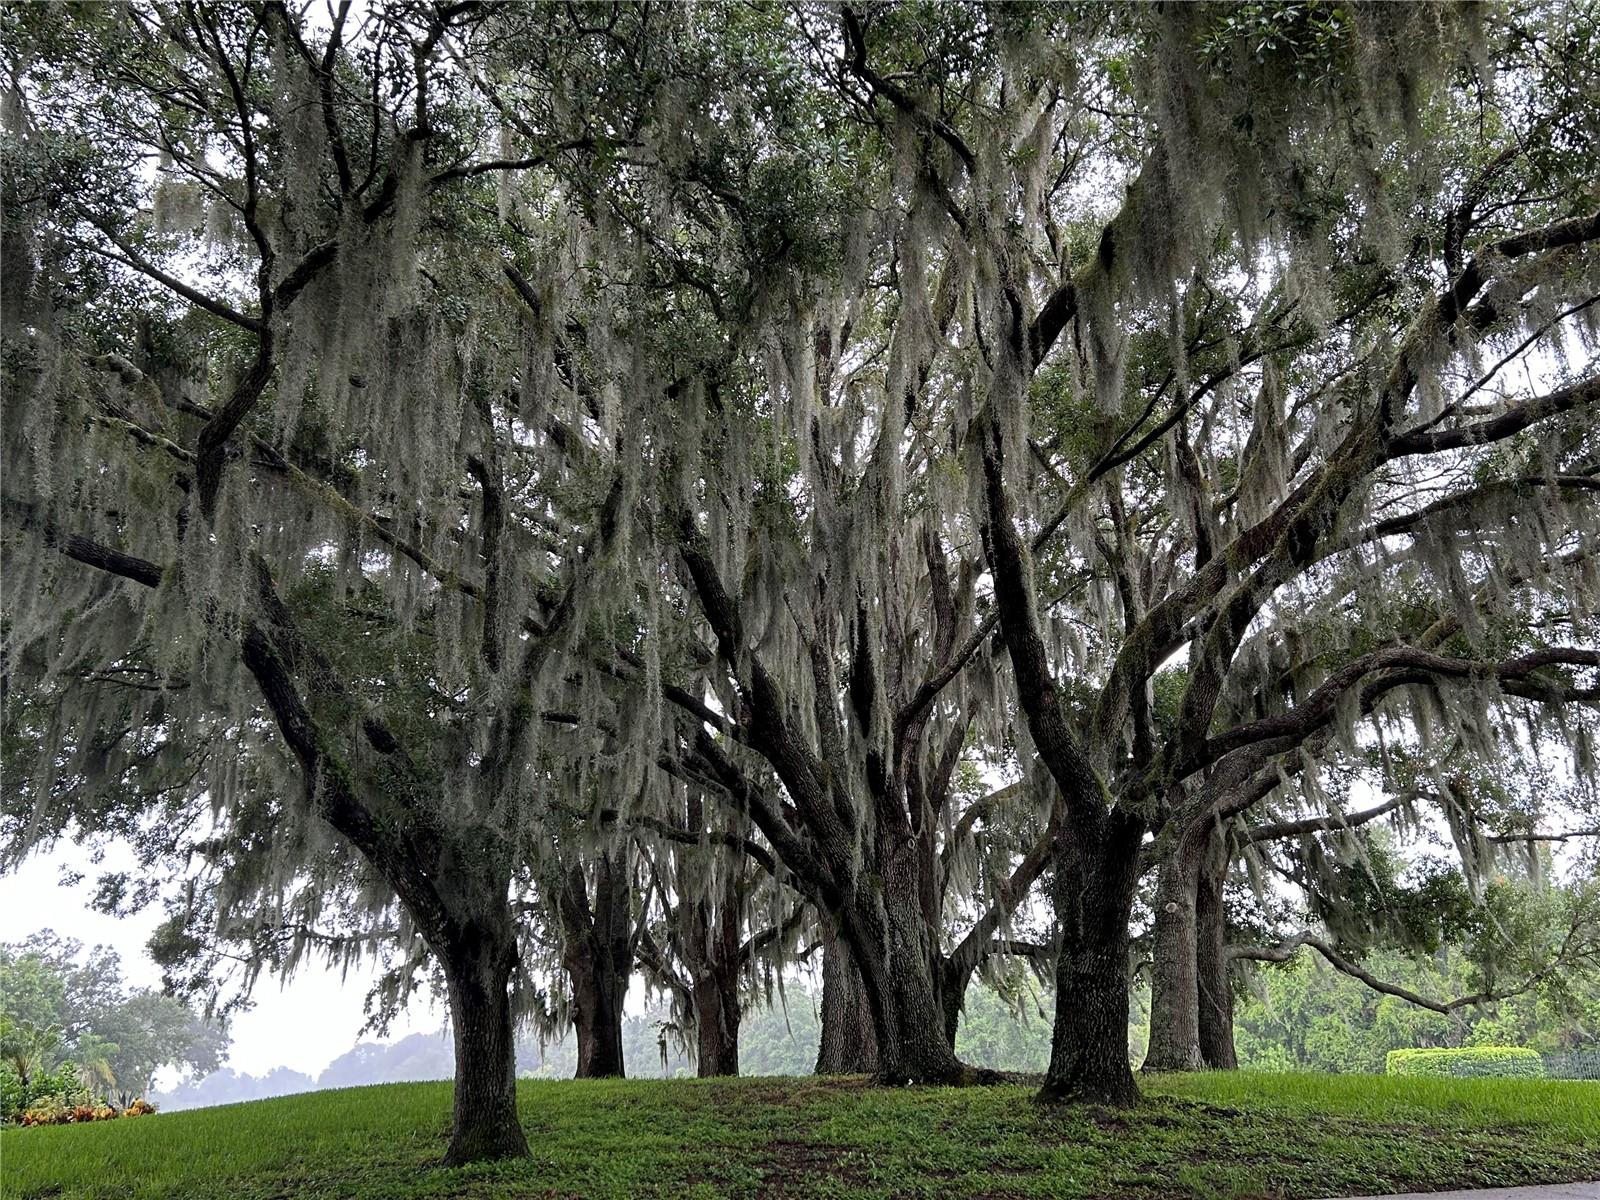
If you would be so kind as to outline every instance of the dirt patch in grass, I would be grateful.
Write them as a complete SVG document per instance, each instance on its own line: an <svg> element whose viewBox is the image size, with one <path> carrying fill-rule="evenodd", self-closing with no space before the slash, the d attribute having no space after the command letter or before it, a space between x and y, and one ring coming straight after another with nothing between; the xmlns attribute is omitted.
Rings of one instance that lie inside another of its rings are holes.
<svg viewBox="0 0 1600 1200"><path fill-rule="evenodd" d="M751 1082L731 1080L712 1087L712 1096L717 1105L747 1109L760 1105L788 1108L829 1100L834 1097L846 1098L878 1090L878 1084L869 1076L844 1076L844 1077L776 1079Z"/></svg>
<svg viewBox="0 0 1600 1200"><path fill-rule="evenodd" d="M767 1144L760 1167L765 1182L759 1194L764 1197L798 1197L815 1195L819 1179L855 1186L866 1183L869 1178L857 1150L795 1139L778 1139Z"/></svg>
<svg viewBox="0 0 1600 1200"><path fill-rule="evenodd" d="M1129 1112L1092 1105L1077 1109L1072 1115L1081 1116L1101 1131L1124 1132L1130 1129Z"/></svg>

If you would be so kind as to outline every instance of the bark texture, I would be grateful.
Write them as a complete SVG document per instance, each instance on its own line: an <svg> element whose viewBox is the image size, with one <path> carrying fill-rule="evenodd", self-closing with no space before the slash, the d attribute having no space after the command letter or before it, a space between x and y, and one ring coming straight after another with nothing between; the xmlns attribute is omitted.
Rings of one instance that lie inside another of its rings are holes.
<svg viewBox="0 0 1600 1200"><path fill-rule="evenodd" d="M876 1029L861 977L848 943L825 926L823 937L823 984L821 1032L816 1070L818 1075L875 1074L879 1068Z"/></svg>
<svg viewBox="0 0 1600 1200"><path fill-rule="evenodd" d="M892 1084L965 1082L972 1072L959 1061L944 1034L943 1006L939 996L935 927L924 921L914 860L907 842L881 857L881 888L869 888L862 900L847 912L844 931L864 983L876 1034L879 1079Z"/></svg>
<svg viewBox="0 0 1600 1200"><path fill-rule="evenodd" d="M1062 936L1056 971L1057 995L1050 1064L1038 1098L1043 1102L1077 1101L1126 1106L1137 1103L1138 1093L1128 1055L1129 964L1129 923L1137 878L1143 823L1117 810L1108 810L1076 831L1064 831L1058 842L1054 905Z"/></svg>
<svg viewBox="0 0 1600 1200"><path fill-rule="evenodd" d="M741 1016L736 978L728 979L709 973L694 980L693 993L697 1038L697 1073L700 1077L735 1076L739 1074L739 1057L738 1042Z"/></svg>
<svg viewBox="0 0 1600 1200"><path fill-rule="evenodd" d="M1196 902L1197 984L1200 1052L1205 1066L1216 1071L1237 1069L1233 1027L1234 992L1231 975L1223 891L1227 868L1227 858L1220 846L1215 845L1197 879Z"/></svg>
<svg viewBox="0 0 1600 1200"><path fill-rule="evenodd" d="M440 954L447 978L455 1057L453 1129L444 1164L451 1165L525 1156L530 1152L516 1113L514 1027L508 987L516 956L508 925L497 937L480 927L464 930L458 940Z"/></svg>
<svg viewBox="0 0 1600 1200"><path fill-rule="evenodd" d="M1194 1071L1204 1065L1200 1048L1196 930L1196 891L1201 866L1200 851L1193 836L1184 836L1160 868L1156 889L1151 970L1151 1009L1149 1049L1142 1069L1147 1072Z"/></svg>
<svg viewBox="0 0 1600 1200"><path fill-rule="evenodd" d="M1187 830L1161 869L1156 896L1153 955L1150 1046L1143 1070L1152 1072L1230 1069L1236 1066L1232 1035L1232 995L1222 894L1227 869L1226 838L1208 819Z"/></svg>

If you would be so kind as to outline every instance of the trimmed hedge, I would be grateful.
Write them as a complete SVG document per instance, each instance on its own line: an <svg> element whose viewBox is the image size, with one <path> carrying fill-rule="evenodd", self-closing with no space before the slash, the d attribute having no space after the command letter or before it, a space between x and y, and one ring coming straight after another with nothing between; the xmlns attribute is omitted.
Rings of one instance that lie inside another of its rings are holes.
<svg viewBox="0 0 1600 1200"><path fill-rule="evenodd" d="M1538 1052L1528 1048L1483 1046L1458 1049L1399 1049L1388 1052L1386 1059L1386 1074L1395 1076L1469 1077L1545 1077L1544 1061Z"/></svg>

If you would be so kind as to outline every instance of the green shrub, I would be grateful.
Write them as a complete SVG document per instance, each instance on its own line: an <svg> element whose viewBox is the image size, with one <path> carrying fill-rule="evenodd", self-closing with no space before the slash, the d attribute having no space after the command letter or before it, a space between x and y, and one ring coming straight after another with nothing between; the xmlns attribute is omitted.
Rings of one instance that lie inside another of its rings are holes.
<svg viewBox="0 0 1600 1200"><path fill-rule="evenodd" d="M14 1069L8 1065L0 1065L0 1123L8 1124L16 1120L25 1105L27 1094L20 1078Z"/></svg>
<svg viewBox="0 0 1600 1200"><path fill-rule="evenodd" d="M0 1066L0 1123L9 1124L18 1122L27 1111L41 1107L74 1108L81 1105L98 1106L104 1103L101 1098L83 1086L78 1066L70 1062L63 1062L49 1070L35 1072L25 1087L13 1067L8 1064Z"/></svg>
<svg viewBox="0 0 1600 1200"><path fill-rule="evenodd" d="M1545 1077L1544 1063L1539 1053L1531 1049L1516 1047L1481 1046L1458 1049L1401 1049L1390 1051L1386 1058L1386 1073L1395 1076L1462 1077Z"/></svg>

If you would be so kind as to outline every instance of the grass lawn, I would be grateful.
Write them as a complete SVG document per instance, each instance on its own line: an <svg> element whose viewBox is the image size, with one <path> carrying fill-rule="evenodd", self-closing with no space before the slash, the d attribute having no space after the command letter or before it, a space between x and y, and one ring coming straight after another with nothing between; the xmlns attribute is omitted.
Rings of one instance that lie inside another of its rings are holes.
<svg viewBox="0 0 1600 1200"><path fill-rule="evenodd" d="M434 1167L445 1145L451 1093L447 1084L405 1084L333 1091L92 1125L8 1131L0 1135L0 1193L7 1197L205 1198L554 1197L923 1197L1288 1198L1600 1178L1600 1083L1489 1079L1447 1080L1236 1073L1173 1077L1145 1083L1147 1101L1134 1111L1036 1108L1029 1088L879 1089L857 1080L765 1079L710 1081L523 1082L519 1103L534 1155L531 1161L451 1170Z"/></svg>

